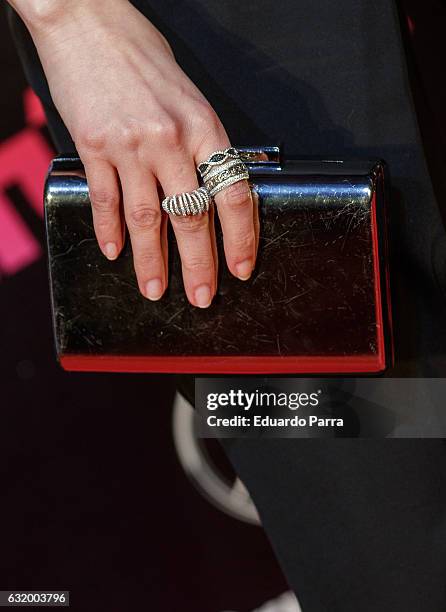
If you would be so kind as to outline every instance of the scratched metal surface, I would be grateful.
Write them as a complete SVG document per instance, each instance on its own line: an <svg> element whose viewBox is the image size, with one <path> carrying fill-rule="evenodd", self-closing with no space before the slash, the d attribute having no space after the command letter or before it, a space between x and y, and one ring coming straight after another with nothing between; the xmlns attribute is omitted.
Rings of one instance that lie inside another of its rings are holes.
<svg viewBox="0 0 446 612"><path fill-rule="evenodd" d="M184 295L178 254L171 236L169 290L159 302L150 302L139 294L133 270L131 249L128 239L123 254L113 263L100 254L95 240L85 180L74 165L58 168L47 184L46 215L49 263L57 350L59 354L198 355L252 355L313 356L376 354L375 296L371 228L371 196L375 186L376 170L371 162L344 167L311 162L307 164L287 164L283 171L263 170L252 174L253 189L258 197L261 221L261 234L258 264L251 280L242 283L228 273L220 250L220 279L218 293L210 309L202 310L190 305Z"/></svg>

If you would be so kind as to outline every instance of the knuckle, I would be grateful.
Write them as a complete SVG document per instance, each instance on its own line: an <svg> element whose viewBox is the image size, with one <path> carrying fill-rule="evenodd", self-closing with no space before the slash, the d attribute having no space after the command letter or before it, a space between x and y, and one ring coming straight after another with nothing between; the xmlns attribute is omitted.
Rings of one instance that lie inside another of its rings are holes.
<svg viewBox="0 0 446 612"><path fill-rule="evenodd" d="M242 209L249 208L252 204L251 192L247 181L243 180L233 184L224 189L221 193L221 199L225 206L236 211Z"/></svg>
<svg viewBox="0 0 446 612"><path fill-rule="evenodd" d="M208 133L210 132L219 130L221 124L219 119L216 113L212 107L206 102L198 101L196 107L194 110L194 117L196 121L200 126L200 129Z"/></svg>
<svg viewBox="0 0 446 612"><path fill-rule="evenodd" d="M216 129L220 122L219 121L218 117L211 107L205 105L201 107L197 118L203 127L207 127L209 131Z"/></svg>
<svg viewBox="0 0 446 612"><path fill-rule="evenodd" d="M182 132L180 124L176 121L167 117L163 119L152 125L152 131L157 138L165 145L172 146L178 146L181 144L182 136Z"/></svg>
<svg viewBox="0 0 446 612"><path fill-rule="evenodd" d="M255 245L255 236L253 231L248 231L250 232L243 233L234 237L231 242L231 246L234 251L241 252L253 252Z"/></svg>
<svg viewBox="0 0 446 612"><path fill-rule="evenodd" d="M140 127L134 123L128 123L121 126L120 131L119 139L121 144L125 149L129 150L133 150L139 147L143 140L142 135L142 131Z"/></svg>
<svg viewBox="0 0 446 612"><path fill-rule="evenodd" d="M207 271L212 270L213 264L213 260L209 257L202 256L198 257L189 256L182 261L182 266L185 271L189 273L193 273Z"/></svg>
<svg viewBox="0 0 446 612"><path fill-rule="evenodd" d="M161 213L159 209L143 203L132 208L129 213L129 217L128 221L131 228L134 229L138 229L151 230L159 228L161 221Z"/></svg>
<svg viewBox="0 0 446 612"><path fill-rule="evenodd" d="M194 134L196 139L196 143L197 150L201 149L208 141L224 143L227 141L227 135L223 126L218 116L212 107L208 104L200 101L197 106L193 111ZM223 144L219 148L226 148Z"/></svg>
<svg viewBox="0 0 446 612"><path fill-rule="evenodd" d="M209 219L208 214L204 213L198 215L178 216L171 218L174 225L179 228L181 232L186 233L192 233L199 232L208 228L209 224Z"/></svg>
<svg viewBox="0 0 446 612"><path fill-rule="evenodd" d="M108 138L106 131L96 127L91 129L87 126L75 136L76 147L81 151L92 152L94 153L103 151L106 147Z"/></svg>
<svg viewBox="0 0 446 612"><path fill-rule="evenodd" d="M95 212L104 215L111 214L115 212L118 207L119 203L119 195L112 191L100 189L90 189L90 200Z"/></svg>
<svg viewBox="0 0 446 612"><path fill-rule="evenodd" d="M134 258L134 264L138 274L146 274L150 270L151 272L163 269L163 260L161 255L159 251L155 251L150 249L137 253Z"/></svg>

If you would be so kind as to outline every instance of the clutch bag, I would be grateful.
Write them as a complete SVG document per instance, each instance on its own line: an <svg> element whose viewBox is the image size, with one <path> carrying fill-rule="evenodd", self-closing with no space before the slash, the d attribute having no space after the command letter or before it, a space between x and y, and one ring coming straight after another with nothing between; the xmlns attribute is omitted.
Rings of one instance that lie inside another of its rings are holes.
<svg viewBox="0 0 446 612"><path fill-rule="evenodd" d="M159 302L150 302L139 293L134 272L129 239L117 261L108 261L100 252L94 235L88 188L80 159L64 156L54 159L49 171L44 194L49 273L56 353L61 366L66 370L89 371L244 374L354 374L383 372L392 361L391 319L387 261L385 164L379 160L284 160L278 147L237 147L249 169L252 189L259 207L261 227L257 266L250 280L243 282L229 274L222 254L220 230L217 226L220 272L217 295L209 309L197 309L187 301L182 282L180 262L173 235L169 237L169 289Z"/></svg>

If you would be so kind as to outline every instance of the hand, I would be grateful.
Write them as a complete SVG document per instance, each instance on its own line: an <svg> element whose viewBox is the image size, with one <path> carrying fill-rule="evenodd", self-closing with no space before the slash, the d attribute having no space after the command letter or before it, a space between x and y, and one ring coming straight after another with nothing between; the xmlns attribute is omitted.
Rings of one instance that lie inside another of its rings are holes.
<svg viewBox="0 0 446 612"><path fill-rule="evenodd" d="M71 134L85 168L90 191L95 232L102 252L110 259L116 259L123 245L123 221L120 212L120 189L123 196L123 210L131 241L139 290L149 299L160 299L167 286L167 215L161 211L159 185L166 196L198 188L196 165L206 159L213 151L227 148L230 143L224 127L206 99L179 67L165 38L145 17L126 0L68 0L63 3L65 10L53 18L40 19L39 26L29 26L44 68L54 102ZM185 290L191 303L200 307L208 307L216 291L217 261L212 211L203 215L171 218L181 258ZM215 199L223 231L225 257L231 273L244 280L250 276L255 262L258 238L258 219L247 181L241 181L218 193Z"/></svg>

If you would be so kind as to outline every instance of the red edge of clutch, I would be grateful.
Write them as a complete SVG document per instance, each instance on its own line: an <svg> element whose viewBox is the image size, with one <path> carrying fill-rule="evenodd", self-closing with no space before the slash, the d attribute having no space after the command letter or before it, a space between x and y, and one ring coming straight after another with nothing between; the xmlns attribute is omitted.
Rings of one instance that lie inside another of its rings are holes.
<svg viewBox="0 0 446 612"><path fill-rule="evenodd" d="M371 204L371 212L372 216L371 225L373 253L374 267L375 300L376 322L377 350L376 358L379 364L379 371L384 371L386 367L386 357L384 331L383 306L381 289L380 266L380 258L378 234L376 203L376 190L373 194Z"/></svg>
<svg viewBox="0 0 446 612"><path fill-rule="evenodd" d="M60 363L63 369L70 371L119 372L128 373L233 374L342 374L380 373L384 371L386 366L379 255L376 207L376 197L373 193L371 205L372 221L371 225L374 259L374 268L376 315L377 354L373 355L341 356L280 357L276 356L186 356L149 356L109 355L105 356L69 354L60 356Z"/></svg>
<svg viewBox="0 0 446 612"><path fill-rule="evenodd" d="M139 356L115 355L111 356L79 355L70 354L60 357L60 364L65 370L72 371L120 372L135 373L224 374L263 374L267 373L312 374L380 373L383 369L383 362L380 356L361 355L353 357L349 356L336 356L330 357L320 356L300 358L296 357L246 356L219 357L213 356L187 356L187 358L179 356Z"/></svg>

